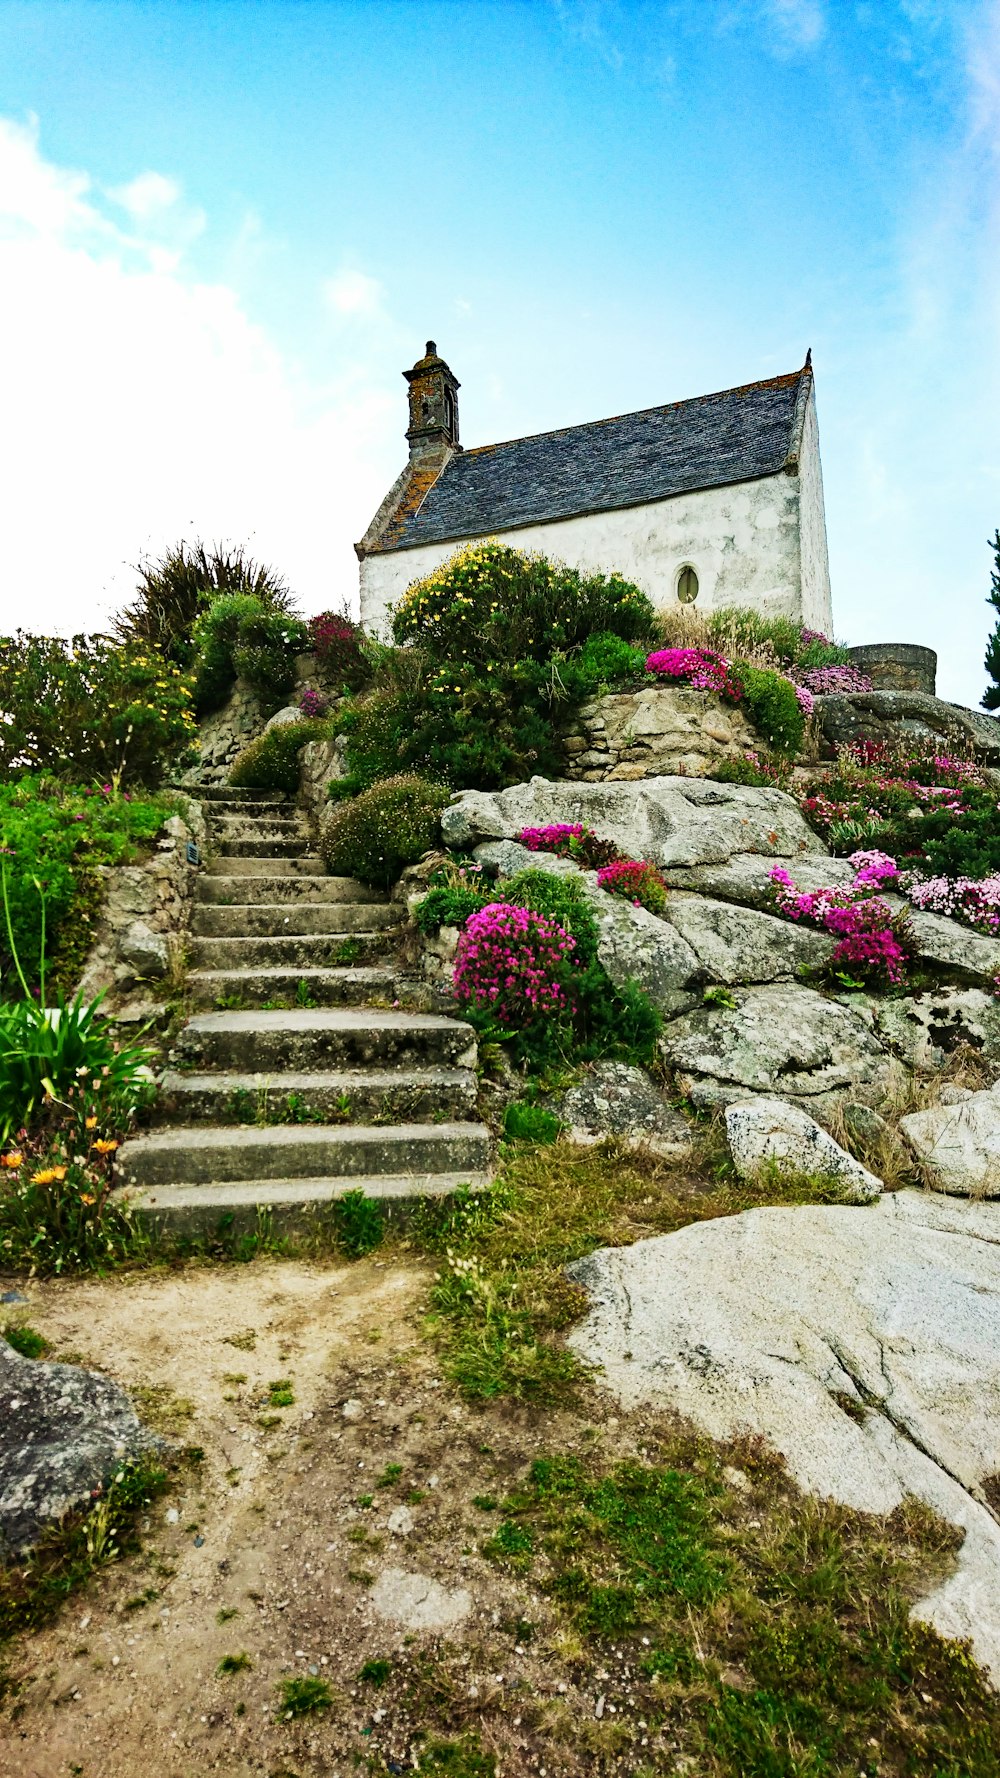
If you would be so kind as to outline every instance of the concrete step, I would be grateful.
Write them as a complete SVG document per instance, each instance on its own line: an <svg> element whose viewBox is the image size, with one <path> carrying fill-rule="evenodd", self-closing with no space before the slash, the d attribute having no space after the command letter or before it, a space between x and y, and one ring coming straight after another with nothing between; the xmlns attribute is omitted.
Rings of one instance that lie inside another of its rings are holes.
<svg viewBox="0 0 1000 1778"><path fill-rule="evenodd" d="M291 937L308 935L345 936L357 933L386 932L398 924L400 909L384 903L360 903L338 900L324 900L314 905L293 901L271 904L202 904L195 907L192 916L192 932L198 938L222 937L233 938L283 934Z"/></svg>
<svg viewBox="0 0 1000 1778"><path fill-rule="evenodd" d="M299 834L271 839L255 831L247 838L225 838L213 843L213 850L216 857L225 859L250 858L258 859L299 858L305 850L305 838Z"/></svg>
<svg viewBox="0 0 1000 1778"><path fill-rule="evenodd" d="M131 1189L126 1194L136 1213L145 1221L184 1234L253 1232L259 1223L261 1210L267 1210L278 1228L314 1227L316 1216L336 1200L358 1189L390 1210L425 1198L448 1196L463 1187L481 1191L493 1177L488 1170L463 1170L422 1175L409 1174L329 1177L219 1182L208 1185L161 1185L146 1189Z"/></svg>
<svg viewBox="0 0 1000 1778"><path fill-rule="evenodd" d="M306 991L312 1003L321 1006L361 1006L372 1000L391 1001L398 996L399 977L389 968L349 967L303 967L296 969L277 967L208 971L188 971L186 985L193 1005L207 1008L236 1001L247 1007L262 1006L269 1002L285 1002L294 1007Z"/></svg>
<svg viewBox="0 0 1000 1778"><path fill-rule="evenodd" d="M269 855L261 856L249 856L222 854L211 872L205 873L200 880L202 884L210 877L271 877L309 878L322 877L326 875L325 865L319 856L311 855L291 857Z"/></svg>
<svg viewBox="0 0 1000 1778"><path fill-rule="evenodd" d="M286 913L283 928L273 935L255 936L240 935L192 938L188 946L188 963L198 971L238 970L262 968L346 968L363 961L385 949L385 941L382 933L292 935L287 930L289 917ZM237 915L243 910L227 910ZM238 917L233 923L238 932Z"/></svg>
<svg viewBox="0 0 1000 1778"><path fill-rule="evenodd" d="M389 900L385 893L347 877L331 876L301 878L290 874L256 876L206 873L200 876L196 888L196 898L199 903L218 903L236 905L291 903L347 903L384 904Z"/></svg>
<svg viewBox="0 0 1000 1778"><path fill-rule="evenodd" d="M363 1181L367 1176L484 1172L490 1165L491 1137L485 1125L452 1122L437 1124L358 1125L196 1126L161 1129L128 1141L119 1152L122 1170L127 1183L145 1187L330 1177Z"/></svg>
<svg viewBox="0 0 1000 1778"><path fill-rule="evenodd" d="M292 819L254 818L233 813L216 820L210 819L208 823L209 833L213 844L218 845L236 840L256 838L262 842L262 846L283 839L301 839L304 847L312 832L304 818Z"/></svg>
<svg viewBox="0 0 1000 1778"><path fill-rule="evenodd" d="M476 1076L468 1069L398 1067L382 1071L345 1070L328 1072L187 1074L168 1069L161 1077L156 1108L157 1122L236 1124L293 1121L288 1106L292 1098L294 1112L330 1123L421 1122L441 1117L453 1120L474 1117L476 1105Z"/></svg>
<svg viewBox="0 0 1000 1778"><path fill-rule="evenodd" d="M237 803L242 806L282 804L294 801L289 792L224 785L209 785L204 787L180 786L174 787L204 803Z"/></svg>
<svg viewBox="0 0 1000 1778"><path fill-rule="evenodd" d="M222 1011L194 1015L179 1034L169 1061L199 1074L212 1070L267 1073L312 1072L350 1068L414 1067L475 1068L477 1052L475 1032L461 1021L437 1015L388 1010L318 1009Z"/></svg>

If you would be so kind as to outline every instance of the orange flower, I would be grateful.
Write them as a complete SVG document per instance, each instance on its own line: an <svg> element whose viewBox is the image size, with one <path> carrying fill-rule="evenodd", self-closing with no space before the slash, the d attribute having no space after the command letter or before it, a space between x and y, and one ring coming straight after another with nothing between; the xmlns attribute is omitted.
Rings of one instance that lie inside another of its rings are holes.
<svg viewBox="0 0 1000 1778"><path fill-rule="evenodd" d="M66 1166L58 1166L41 1170L31 1176L32 1183L43 1185L61 1181L65 1178L67 1170Z"/></svg>
<svg viewBox="0 0 1000 1778"><path fill-rule="evenodd" d="M96 1117L88 1117L85 1121L85 1129L90 1130L96 1128L98 1121Z"/></svg>
<svg viewBox="0 0 1000 1778"><path fill-rule="evenodd" d="M99 1139L94 1142L94 1147L99 1154L108 1154L115 1151L118 1146L117 1141L103 1139Z"/></svg>
<svg viewBox="0 0 1000 1778"><path fill-rule="evenodd" d="M89 1206L96 1202L96 1194L80 1193L80 1201L84 1204Z"/></svg>
<svg viewBox="0 0 1000 1778"><path fill-rule="evenodd" d="M23 1163L23 1154L19 1151L11 1151L0 1157L0 1166L10 1169L16 1169Z"/></svg>

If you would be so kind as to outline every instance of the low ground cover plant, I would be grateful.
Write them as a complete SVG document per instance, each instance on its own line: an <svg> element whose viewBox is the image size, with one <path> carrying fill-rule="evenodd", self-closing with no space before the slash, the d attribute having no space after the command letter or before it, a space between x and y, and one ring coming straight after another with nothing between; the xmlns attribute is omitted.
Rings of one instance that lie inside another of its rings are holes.
<svg viewBox="0 0 1000 1778"><path fill-rule="evenodd" d="M71 785L49 774L21 772L0 783L0 860L6 914L0 906L0 998L21 991L12 955L16 948L30 993L39 987L43 954L48 960L49 988L67 990L77 980L100 912L102 892L101 866L133 862L152 843L167 816L178 806L175 798L165 794L122 791L109 782L88 786Z"/></svg>
<svg viewBox="0 0 1000 1778"><path fill-rule="evenodd" d="M807 783L801 807L835 853L845 855L862 846L877 846L920 874L981 880L1000 868L1000 827L996 793L988 784L981 766L934 741L902 739L893 743L857 742L839 747L836 763Z"/></svg>
<svg viewBox="0 0 1000 1778"><path fill-rule="evenodd" d="M898 987L905 984L907 961L912 952L906 913L894 913L882 895L872 891L896 886L899 873L894 860L877 851L858 852L850 857L856 872L852 884L806 892L798 891L788 870L776 865L770 873L776 910L788 919L813 923L838 939L830 960L830 968L836 978L884 987Z"/></svg>
<svg viewBox="0 0 1000 1778"><path fill-rule="evenodd" d="M529 850L548 852L571 859L583 869L591 870L615 862L620 856L618 849L612 841L599 838L595 832L581 824L554 823L542 827L522 829L517 840Z"/></svg>
<svg viewBox="0 0 1000 1778"><path fill-rule="evenodd" d="M813 711L812 693L773 668L758 666L740 658L728 659L714 648L689 648L655 650L646 658L648 672L668 681L718 693L726 702L746 707L747 713L769 748L792 759L802 746L805 720Z"/></svg>
<svg viewBox="0 0 1000 1778"><path fill-rule="evenodd" d="M303 747L312 741L326 737L328 730L322 720L307 717L304 712L303 721L282 723L265 730L247 744L236 757L229 771L228 781L232 787L248 787L296 792L299 788L300 776L299 756Z"/></svg>

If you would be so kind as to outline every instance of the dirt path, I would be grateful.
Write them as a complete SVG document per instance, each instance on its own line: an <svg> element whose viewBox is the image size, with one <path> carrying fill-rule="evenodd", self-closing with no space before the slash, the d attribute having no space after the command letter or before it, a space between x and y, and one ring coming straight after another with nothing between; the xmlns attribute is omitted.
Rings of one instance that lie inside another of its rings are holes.
<svg viewBox="0 0 1000 1778"><path fill-rule="evenodd" d="M507 1689L551 1695L556 1714L568 1705L561 1663L518 1641L525 1612L544 1626L545 1606L476 1553L485 1526L472 1498L502 1494L537 1448L537 1429L507 1408L472 1414L445 1389L415 1325L427 1274L392 1262L337 1267L266 1261L252 1265L101 1282L30 1285L26 1316L52 1343L55 1355L76 1355L133 1389L178 1444L202 1447L204 1455L151 1510L144 1552L103 1570L50 1627L17 1650L13 1667L23 1683L13 1715L0 1722L1 1778L119 1778L194 1778L210 1771L288 1778L349 1773L370 1755L381 1754L391 1770L411 1770L413 1731L446 1717L451 1729L481 1725L484 1707L493 1719ZM329 1679L335 1698L330 1711L287 1722L276 1709L277 1687L292 1673ZM357 1679L363 1661L388 1659L406 1673L405 1697L393 1699ZM545 1432L568 1443L580 1436L580 1423L549 1416ZM294 1404L273 1406L270 1384L290 1382ZM249 1665L219 1676L220 1660L246 1654ZM522 1762L502 1771L540 1769L525 1741ZM580 1769L570 1751L549 1773ZM520 1738L507 1721L507 1752ZM497 1745L487 1722L483 1744Z"/></svg>

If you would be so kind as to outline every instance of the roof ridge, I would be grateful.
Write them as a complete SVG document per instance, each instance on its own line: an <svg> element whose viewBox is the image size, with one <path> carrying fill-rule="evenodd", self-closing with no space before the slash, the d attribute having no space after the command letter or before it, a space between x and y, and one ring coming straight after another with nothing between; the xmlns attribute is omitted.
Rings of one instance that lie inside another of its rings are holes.
<svg viewBox="0 0 1000 1778"><path fill-rule="evenodd" d="M629 410L594 421L577 423L559 428L544 430L534 434L521 435L474 447L466 447L446 464L442 475L452 462L495 451L507 446L539 439L555 438L614 424L623 420L633 419L735 395L743 395L755 390L766 388L789 387L811 372L811 366L806 365L795 371L672 402L653 404L645 409Z"/></svg>

